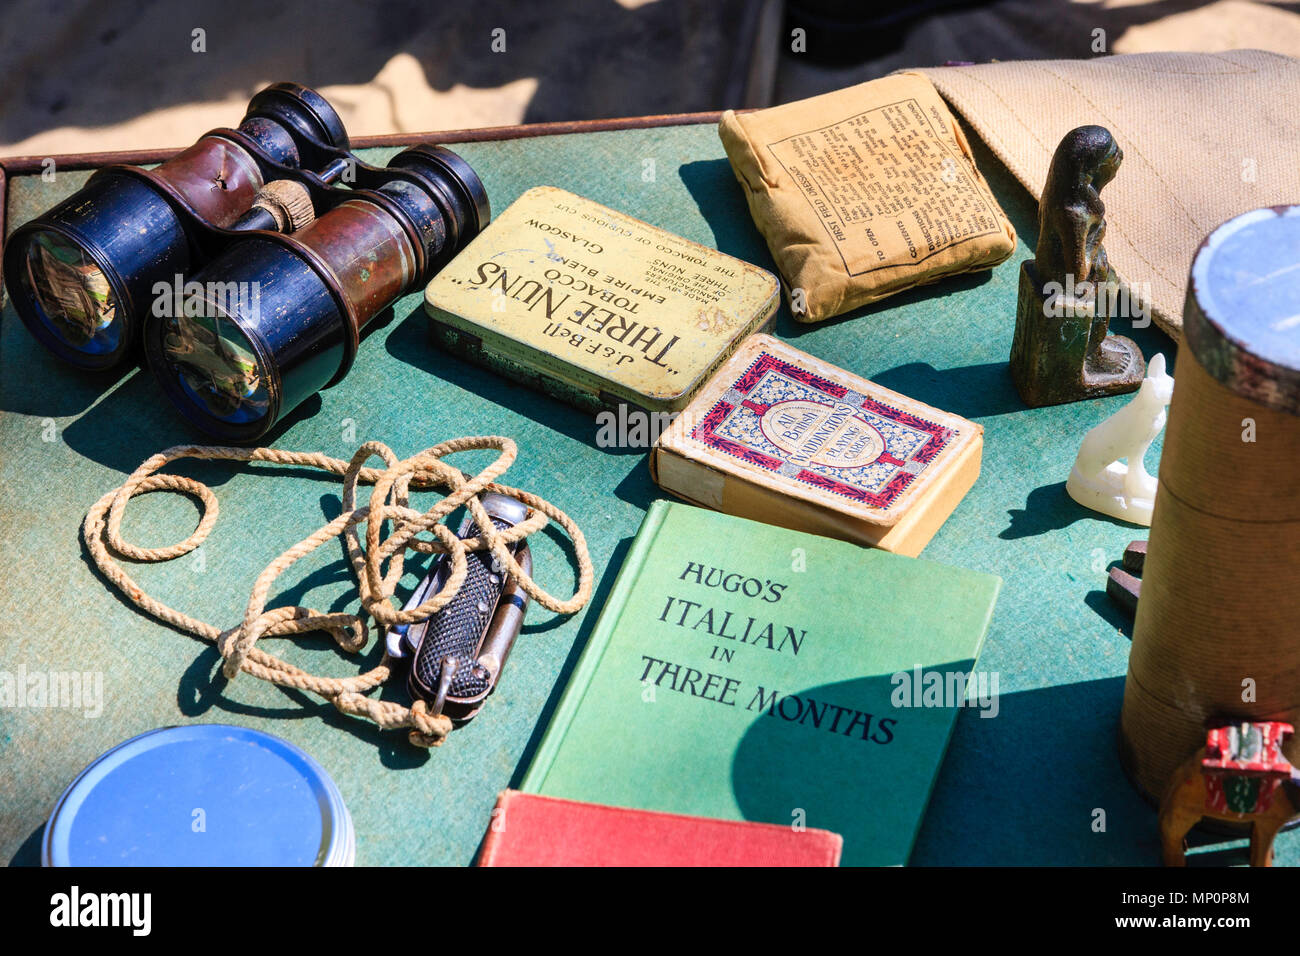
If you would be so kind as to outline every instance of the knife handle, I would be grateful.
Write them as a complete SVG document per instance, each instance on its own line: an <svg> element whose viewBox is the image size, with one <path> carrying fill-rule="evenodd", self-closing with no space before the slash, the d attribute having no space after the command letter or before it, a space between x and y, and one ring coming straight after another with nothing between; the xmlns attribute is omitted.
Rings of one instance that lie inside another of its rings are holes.
<svg viewBox="0 0 1300 956"><path fill-rule="evenodd" d="M482 550L466 554L467 573L464 582L449 603L427 620L411 667L408 683L411 694L427 701L433 713L441 713L449 700L481 699L491 690L499 670L479 660L479 653L506 587L507 576L490 551ZM526 510L521 503L501 495L487 495L483 502L496 530L505 530L524 518ZM459 535L463 539L478 536L478 526L468 518ZM519 552L517 543L510 546L512 554Z"/></svg>

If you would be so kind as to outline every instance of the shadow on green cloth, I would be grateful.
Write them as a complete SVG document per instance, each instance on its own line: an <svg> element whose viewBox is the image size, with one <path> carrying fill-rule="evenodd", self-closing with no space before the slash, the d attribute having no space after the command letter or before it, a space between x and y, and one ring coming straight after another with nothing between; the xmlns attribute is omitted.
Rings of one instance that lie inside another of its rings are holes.
<svg viewBox="0 0 1300 956"><path fill-rule="evenodd" d="M914 865L952 865L1149 864L1158 862L1160 850L1155 813L1129 784L1120 767L1115 740L1124 681L1122 676L1000 695L996 716L985 718L970 707L959 712L951 744L909 861ZM762 716L737 750L732 780L746 817L788 823L792 807L800 807L802 778L796 752L779 755L794 764L774 764L770 750L757 736L772 719ZM850 852L849 838L868 838L873 827L905 825L906 821L881 819L869 799L856 799L851 789L842 794L839 815L818 820L810 812L806 825L826 827L846 835L845 865L863 854ZM814 697L865 699L857 681L808 691ZM1095 810L1104 810L1105 831L1095 831ZM771 772L775 765L785 768L779 775Z"/></svg>
<svg viewBox="0 0 1300 956"><path fill-rule="evenodd" d="M1117 606L1110 598L1104 589L1090 591L1084 598L1084 603L1101 617L1119 633L1132 641L1134 617ZM1107 568L1107 573L1113 567L1122 567L1122 561L1115 560Z"/></svg>
<svg viewBox="0 0 1300 956"><path fill-rule="evenodd" d="M38 346L27 348L31 335L14 310L11 303L7 303L0 315L0 326L6 335L12 334L20 339L22 346L22 378L31 383L40 383L40 387L6 388L0 391L4 398L0 410L40 418L59 418L79 415L131 374L140 372L139 365L127 365L113 370L94 372L77 369L55 357L52 353Z"/></svg>
<svg viewBox="0 0 1300 956"><path fill-rule="evenodd" d="M1015 540L1065 528L1078 521L1096 516L1096 513L1075 502L1066 491L1066 481L1060 481L1033 489L1029 492L1023 509L1009 509L1010 524L997 535L1004 540Z"/></svg>
<svg viewBox="0 0 1300 956"><path fill-rule="evenodd" d="M800 689L758 688L746 708L755 715L732 755L731 788L744 820L828 830L844 837L843 866L894 865L904 863L919 808L901 803L898 790L924 799L940 754L923 754L917 747L932 747L945 738L947 711L919 709L904 712L891 706L892 675L879 674ZM969 671L973 660L925 668L929 671ZM765 707L764 692L779 695Z"/></svg>
<svg viewBox="0 0 1300 956"><path fill-rule="evenodd" d="M196 444L200 445L229 444L200 432L169 401L149 369L138 366L113 373L88 374L58 361L39 348L30 348L25 355L31 362L54 362L57 367L45 369L46 393L72 396L65 414L75 414L75 405L87 409L61 432L63 440L82 456L127 474L156 452L175 445ZM319 394L314 394L284 416L254 445L273 447L290 428L318 414L323 404ZM231 465L204 466L200 464L187 467L203 469L202 475L176 468L180 473L191 474L210 485L222 485L234 472ZM382 335L394 318L390 307L380 312L363 330L362 343L375 335ZM284 473L302 474L303 469L293 469Z"/></svg>
<svg viewBox="0 0 1300 956"><path fill-rule="evenodd" d="M41 850L46 824L42 822L23 842L9 861L7 865L16 867L27 866L41 866Z"/></svg>
<svg viewBox="0 0 1300 956"><path fill-rule="evenodd" d="M1119 676L1001 694L998 716L984 719L976 713L960 713L947 759L912 856L913 865L1154 865L1160 862L1160 842L1155 810L1134 790L1121 769L1116 740L1125 678ZM1003 673L1003 684L1014 679Z"/></svg>
<svg viewBox="0 0 1300 956"><path fill-rule="evenodd" d="M583 620L544 705L524 747L508 784L509 788L518 788L549 725L575 667L599 619L599 613L587 613ZM630 536L621 539L614 549L604 572L597 581L589 607L596 609L603 608L636 536Z"/></svg>
<svg viewBox="0 0 1300 956"><path fill-rule="evenodd" d="M940 370L927 362L911 362L876 374L873 379L875 383L921 402L969 419L977 419L1023 411L1025 407L1017 395L1005 362L994 362Z"/></svg>
<svg viewBox="0 0 1300 956"><path fill-rule="evenodd" d="M975 707L960 710L951 744L910 859L911 865L1042 865L1065 864L1154 865L1161 859L1156 812L1129 783L1120 767L1116 741L1124 678L1114 677L999 695L996 717L982 717ZM772 753L772 717L759 717L736 752L732 784L746 817L788 824L792 808L806 806L806 775L826 771L813 765L801 772L798 748ZM839 816L808 817L806 825L831 829L846 835L845 864L851 865L850 834L869 835L876 826L899 823L879 819L869 799L857 800L849 786L841 797ZM814 699L861 700L882 694L877 686L862 688L860 680L807 690ZM1193 861L1201 866L1223 861L1222 852ZM1212 836L1197 836L1204 846L1213 842Z"/></svg>
<svg viewBox="0 0 1300 956"><path fill-rule="evenodd" d="M86 458L128 475L151 455L171 446L222 444L219 440L206 435L190 424L168 400L151 374L144 370L124 377L117 387L63 429L60 436L72 449ZM319 395L313 395L276 425L256 445L273 446L281 435L295 424L313 416L321 409ZM207 476L202 479L205 483L220 485L232 475L237 466L216 464L202 466ZM57 380L56 389L67 385L66 375L76 375L76 371L70 369ZM185 466L172 466L178 471Z"/></svg>
<svg viewBox="0 0 1300 956"><path fill-rule="evenodd" d="M496 405L532 419L538 424L611 455L646 454L647 448L596 445L599 427L594 415L564 403L536 389L517 383L506 377L468 362L432 344L429 337L427 316L421 305L406 315L387 337L385 347L391 356L415 368Z"/></svg>

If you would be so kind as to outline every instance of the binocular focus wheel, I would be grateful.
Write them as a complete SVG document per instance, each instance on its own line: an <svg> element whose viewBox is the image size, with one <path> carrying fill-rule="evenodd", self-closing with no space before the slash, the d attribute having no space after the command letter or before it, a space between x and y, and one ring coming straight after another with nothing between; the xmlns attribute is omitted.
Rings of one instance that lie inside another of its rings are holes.
<svg viewBox="0 0 1300 956"><path fill-rule="evenodd" d="M250 101L246 117L259 114L269 116L290 124L300 131L335 148L345 150L350 148L350 141L342 120L332 106L317 92L300 84L289 82L278 82L259 91Z"/></svg>
<svg viewBox="0 0 1300 956"><path fill-rule="evenodd" d="M456 252L491 222L490 204L484 184L471 166L458 154L442 146L422 144L405 149L388 163L389 168L409 169L437 183L453 186L457 194L454 198L474 217L471 223L457 216L459 227Z"/></svg>

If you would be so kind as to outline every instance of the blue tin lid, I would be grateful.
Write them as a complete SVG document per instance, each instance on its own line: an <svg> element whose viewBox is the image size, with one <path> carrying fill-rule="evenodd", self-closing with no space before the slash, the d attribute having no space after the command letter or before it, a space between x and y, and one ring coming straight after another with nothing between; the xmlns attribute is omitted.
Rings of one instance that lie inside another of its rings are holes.
<svg viewBox="0 0 1300 956"><path fill-rule="evenodd" d="M337 785L310 756L286 740L251 729L217 723L163 728L131 738L96 759L78 775L59 800L46 827L41 858L45 866L351 866L356 842L352 822Z"/></svg>

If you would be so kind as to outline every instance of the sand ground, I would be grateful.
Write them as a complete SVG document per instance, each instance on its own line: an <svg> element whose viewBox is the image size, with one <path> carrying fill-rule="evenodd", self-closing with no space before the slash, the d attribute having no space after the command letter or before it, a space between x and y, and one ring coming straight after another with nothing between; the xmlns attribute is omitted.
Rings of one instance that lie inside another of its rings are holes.
<svg viewBox="0 0 1300 956"><path fill-rule="evenodd" d="M213 127L234 124L251 93L269 82L289 78L318 88L336 105L352 136L767 105L832 89L904 67L934 65L945 61L1093 56L1100 38L1107 52L1258 47L1300 56L1300 3L1205 0L1007 0L936 14L899 34L868 37L854 66L828 66L810 51L794 54L779 0L514 0L474 0L470 2L237 0L219 4L197 0L11 0L5 4L0 58L6 82L0 90L0 156L180 146Z"/></svg>

